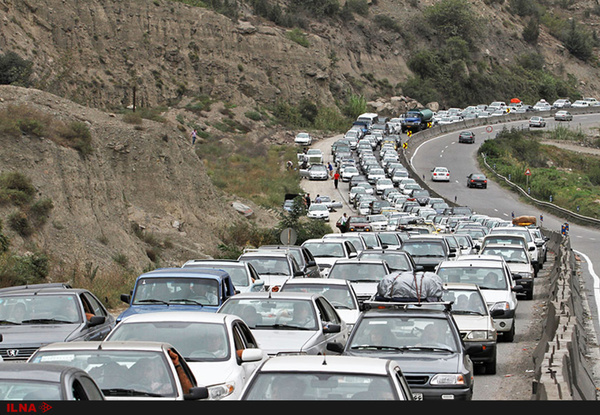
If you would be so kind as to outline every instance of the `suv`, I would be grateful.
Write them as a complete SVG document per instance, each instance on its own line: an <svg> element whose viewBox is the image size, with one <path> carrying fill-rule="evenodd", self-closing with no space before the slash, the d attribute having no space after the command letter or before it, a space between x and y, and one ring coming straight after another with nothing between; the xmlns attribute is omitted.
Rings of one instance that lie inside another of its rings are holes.
<svg viewBox="0 0 600 415"><path fill-rule="evenodd" d="M530 300L533 298L534 283L534 270L527 252L525 248L521 245L497 244L488 244L480 252L483 256L492 255L499 255L504 258L512 274L513 279L518 281L523 288L523 292L525 295L525 299Z"/></svg>
<svg viewBox="0 0 600 415"><path fill-rule="evenodd" d="M117 317L117 323L127 316L139 313L166 311L198 311L215 312L225 300L236 293L231 277L227 272L219 269L200 268L167 268L159 269L145 273L137 277L133 290L128 294L121 294L121 300L130 306Z"/></svg>
<svg viewBox="0 0 600 415"><path fill-rule="evenodd" d="M243 292L247 292L264 291L265 282L261 279L259 274L251 263L236 260L226 259L198 259L194 260L190 260L183 264L182 268L208 268L221 269L227 272L232 279L236 291Z"/></svg>
<svg viewBox="0 0 600 415"><path fill-rule="evenodd" d="M427 303L369 302L365 311L360 316L345 346L334 343L327 344L328 350L350 356L360 356L396 360L407 380L415 400L472 400L474 381L473 363L468 353L475 353L480 346L466 346L461 337L459 328L450 311L450 303Z"/></svg>
<svg viewBox="0 0 600 415"><path fill-rule="evenodd" d="M25 361L41 346L55 342L103 340L115 325L115 320L99 300L88 290L75 288L63 283L48 283L17 286L0 289L0 319L3 323L2 327L0 351L0 361Z"/></svg>
<svg viewBox="0 0 600 415"><path fill-rule="evenodd" d="M465 259L466 256L459 256L457 260L451 261L442 261L435 270L444 283L468 283L478 285L484 297L490 312L503 311L494 317L494 325L498 333L502 335L502 340L509 342L514 341L516 313L518 304L516 294L522 291L523 287L514 284L510 270L502 257L497 260Z"/></svg>
<svg viewBox="0 0 600 415"><path fill-rule="evenodd" d="M246 249L238 258L239 261L251 263L258 273L261 279L265 280L265 291L278 291L281 286L287 279L297 277L304 278L306 275L292 254L283 251L252 249Z"/></svg>
<svg viewBox="0 0 600 415"><path fill-rule="evenodd" d="M481 367L488 374L496 374L497 352L497 332L494 326L493 317L501 315L502 310L495 310L490 313L482 293L478 286L474 284L458 283L444 283L443 288L442 300L453 303L451 312L459 328L463 342L477 347L467 347L471 352L470 357L476 367Z"/></svg>
<svg viewBox="0 0 600 415"><path fill-rule="evenodd" d="M320 278L321 276L319 268L313 255L306 247L295 245L264 245L257 248L260 250L273 250L278 251L283 250L291 254L295 259L307 278Z"/></svg>

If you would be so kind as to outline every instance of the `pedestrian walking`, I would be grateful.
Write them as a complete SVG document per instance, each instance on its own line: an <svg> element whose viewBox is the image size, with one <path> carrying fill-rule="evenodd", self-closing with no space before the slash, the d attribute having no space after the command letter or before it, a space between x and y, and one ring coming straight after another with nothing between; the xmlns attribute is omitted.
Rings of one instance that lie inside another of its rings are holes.
<svg viewBox="0 0 600 415"><path fill-rule="evenodd" d="M340 175L338 171L336 171L333 176L335 189L338 189L338 186Z"/></svg>
<svg viewBox="0 0 600 415"><path fill-rule="evenodd" d="M197 129L195 129L191 132L192 144L193 145L194 145L197 137Z"/></svg>
<svg viewBox="0 0 600 415"><path fill-rule="evenodd" d="M311 203L310 194L308 193L306 193L305 198L305 203L307 210L310 207Z"/></svg>
<svg viewBox="0 0 600 415"><path fill-rule="evenodd" d="M331 163L329 162L328 161L328 165L329 175L331 179L333 176L333 167Z"/></svg>
<svg viewBox="0 0 600 415"><path fill-rule="evenodd" d="M346 213L343 213L342 217L340 217L336 223L336 227L339 229L341 233L345 233L347 230L347 224L348 218Z"/></svg>

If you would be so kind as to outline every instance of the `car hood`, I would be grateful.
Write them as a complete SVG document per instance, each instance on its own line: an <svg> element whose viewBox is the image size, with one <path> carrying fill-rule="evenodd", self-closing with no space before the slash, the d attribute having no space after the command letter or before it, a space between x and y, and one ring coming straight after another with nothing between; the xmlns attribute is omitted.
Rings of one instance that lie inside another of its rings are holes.
<svg viewBox="0 0 600 415"><path fill-rule="evenodd" d="M193 373L199 386L210 386L224 383L232 377L233 369L227 362L218 361L220 362L199 362L187 361L188 365Z"/></svg>
<svg viewBox="0 0 600 415"><path fill-rule="evenodd" d="M417 373L454 373L461 372L460 367L461 358L460 354L452 352L406 352L402 354L398 354L398 352L391 352L387 353L379 351L375 352L363 352L357 353L348 351L343 353L346 355L381 358L395 360L398 364L404 374Z"/></svg>
<svg viewBox="0 0 600 415"><path fill-rule="evenodd" d="M367 282L350 282L355 292L357 297L362 297L369 296L369 297L377 293L377 289L378 283L376 282L369 283Z"/></svg>
<svg viewBox="0 0 600 415"><path fill-rule="evenodd" d="M80 330L81 324L36 324L34 325L4 326L0 328L0 333L2 340L0 344L2 348L19 347L26 347L30 345L37 347L43 344L47 344L55 342L62 342L72 340L76 333Z"/></svg>
<svg viewBox="0 0 600 415"><path fill-rule="evenodd" d="M128 316L138 314L156 312L198 311L201 312L216 312L219 306L203 306L195 305L173 304L168 305L160 304L152 304L150 305L137 305L131 306L125 310L118 316L117 321L119 321Z"/></svg>
<svg viewBox="0 0 600 415"><path fill-rule="evenodd" d="M516 307L515 302L512 296L512 293L506 290L499 290L481 289L482 294L489 308L493 304L497 302L508 301L515 309Z"/></svg>
<svg viewBox="0 0 600 415"><path fill-rule="evenodd" d="M521 272L529 273L533 273L533 269L531 265L530 264L514 263L508 263L508 266L512 274L513 273L523 273Z"/></svg>
<svg viewBox="0 0 600 415"><path fill-rule="evenodd" d="M314 330L282 330L260 329L255 329L251 331L261 348L266 354L273 355L282 352L297 352L302 351L309 342L316 336L318 332Z"/></svg>
<svg viewBox="0 0 600 415"><path fill-rule="evenodd" d="M354 325L358 318L361 312L358 309L352 310L335 308L339 316L348 324Z"/></svg>
<svg viewBox="0 0 600 415"><path fill-rule="evenodd" d="M489 315L485 316L470 315L458 314L453 313L453 316L458 326L461 331L480 330L489 330L493 329L493 323Z"/></svg>

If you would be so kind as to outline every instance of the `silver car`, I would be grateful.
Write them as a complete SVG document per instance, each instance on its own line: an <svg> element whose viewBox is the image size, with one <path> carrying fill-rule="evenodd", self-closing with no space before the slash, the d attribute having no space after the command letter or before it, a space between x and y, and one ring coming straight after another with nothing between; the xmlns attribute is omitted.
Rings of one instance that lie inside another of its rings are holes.
<svg viewBox="0 0 600 415"><path fill-rule="evenodd" d="M254 320L247 323L262 350L271 356L282 354L296 354L301 353L313 355L326 353L326 346L328 342L339 342L346 343L349 333L348 327L332 305L323 295L314 293L276 292L269 293L242 293L234 296L224 303L217 312L242 316L251 308L256 311Z"/></svg>

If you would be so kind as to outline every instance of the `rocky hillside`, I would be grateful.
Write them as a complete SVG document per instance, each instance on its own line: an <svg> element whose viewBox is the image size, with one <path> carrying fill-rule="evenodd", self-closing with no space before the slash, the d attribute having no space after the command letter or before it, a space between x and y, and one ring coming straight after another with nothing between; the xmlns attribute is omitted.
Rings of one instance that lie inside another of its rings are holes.
<svg viewBox="0 0 600 415"><path fill-rule="evenodd" d="M223 228L233 220L245 220L230 206L235 196L222 194L212 185L189 140L189 127L197 126L219 141L232 138L216 127L226 109L253 139L292 144L294 134L265 121L256 121L244 116L249 110L264 111L281 101L295 104L304 99L332 108L354 93L373 101L374 108L383 108L375 100L383 95L399 112L409 100L398 86L412 74L406 65L411 52L434 47L442 33L422 32L423 11L436 2L432 0L370 0L368 14L353 14L349 20L310 15L302 16L304 24L299 33L257 15L251 1L237 1L235 19L206 8L168 0L0 0L0 53L14 52L33 64L29 89L7 86L0 88L0 109L22 104L55 118L84 122L91 132L93 152L87 156L44 137L23 134L18 140L0 134L0 172L21 172L31 178L39 196L52 200L54 207L48 222L29 239L9 232L14 248L23 251L35 248L49 252L61 267L52 272L58 275L76 264L112 265L115 257L126 258L137 270L149 266L148 246L133 229L141 229L161 245L163 264L179 264L186 259L214 254ZM479 53L498 63L510 63L523 52L539 51L544 56L547 68L559 76L574 75L584 95L600 96L596 68L569 55L559 41L542 26L538 44L534 49L520 38L526 21L509 12L510 1L470 0L475 14L485 22L485 36L477 46ZM595 29L598 4L591 1L567 2L555 9L558 16L573 16L589 28ZM132 107L157 109L163 122L144 120L140 126L124 122L121 110ZM262 225L275 224L277 216L256 206L253 220ZM271 4L280 4L284 9L295 1L267 1ZM6 206L0 208L3 219L12 209Z"/></svg>

